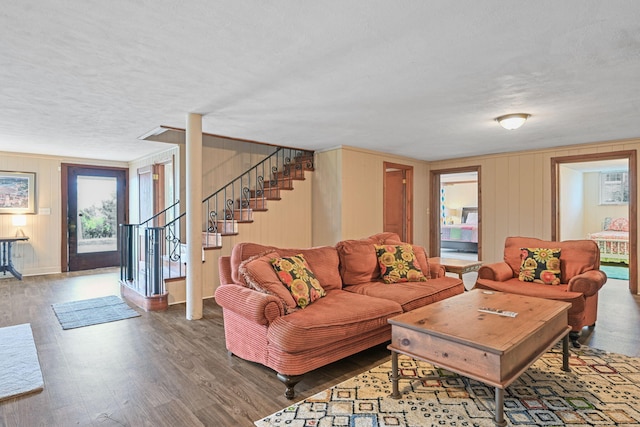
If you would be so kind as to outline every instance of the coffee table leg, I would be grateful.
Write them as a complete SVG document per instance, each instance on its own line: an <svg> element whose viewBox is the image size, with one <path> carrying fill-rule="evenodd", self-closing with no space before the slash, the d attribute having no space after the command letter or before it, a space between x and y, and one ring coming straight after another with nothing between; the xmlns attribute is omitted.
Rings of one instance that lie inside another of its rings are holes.
<svg viewBox="0 0 640 427"><path fill-rule="evenodd" d="M399 378L398 363L398 353L394 351L391 351L392 371L391 377L392 383L392 392L391 397L395 399L400 399L401 395L399 392L398 382Z"/></svg>
<svg viewBox="0 0 640 427"><path fill-rule="evenodd" d="M500 427L504 427L507 423L504 419L504 389L496 387L495 390L495 424Z"/></svg>
<svg viewBox="0 0 640 427"><path fill-rule="evenodd" d="M570 371L569 362L569 334L568 334L564 336L563 341L563 361L562 370L568 372Z"/></svg>

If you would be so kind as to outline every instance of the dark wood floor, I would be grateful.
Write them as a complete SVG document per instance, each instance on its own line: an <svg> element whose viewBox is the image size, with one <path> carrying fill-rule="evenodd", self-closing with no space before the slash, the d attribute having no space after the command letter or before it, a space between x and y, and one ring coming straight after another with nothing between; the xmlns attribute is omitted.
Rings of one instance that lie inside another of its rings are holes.
<svg viewBox="0 0 640 427"><path fill-rule="evenodd" d="M253 422L291 403L283 395L284 388L271 370L226 354L221 310L212 299L205 302L203 321L186 321L184 305L171 306L167 312L147 313L140 310L141 317L66 331L62 330L51 308L51 304L119 293L116 270L99 270L83 274L64 274L26 278L22 282L12 279L0 279L0 327L28 323L32 326L45 384L43 392L0 402L0 427L49 426L252 426ZM640 357L640 297L629 295L626 282L610 280L601 292L599 318L596 329L585 330L580 341L593 347ZM308 374L296 388L296 400L309 396L389 359L385 345L381 345Z"/></svg>

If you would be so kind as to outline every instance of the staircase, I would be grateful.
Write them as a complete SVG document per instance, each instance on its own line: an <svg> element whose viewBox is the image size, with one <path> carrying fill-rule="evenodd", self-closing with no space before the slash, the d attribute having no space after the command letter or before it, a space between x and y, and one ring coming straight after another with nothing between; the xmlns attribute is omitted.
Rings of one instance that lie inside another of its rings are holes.
<svg viewBox="0 0 640 427"><path fill-rule="evenodd" d="M267 212L269 205L280 200L283 193L294 190L294 182L304 180L306 171L314 171L313 152L281 147L277 147L272 154L203 200L202 204L203 214L202 234L203 262L208 251L221 250L226 237L239 235L241 224L253 223L255 213ZM121 238L121 288L124 296L145 310L163 310L171 302L167 290L167 283L183 282L186 274L186 246L181 237L181 229L186 230L185 213L175 216L179 209L178 201L173 206L140 224L125 224L120 226ZM153 222L162 223L159 218L169 219L162 226L152 227Z"/></svg>

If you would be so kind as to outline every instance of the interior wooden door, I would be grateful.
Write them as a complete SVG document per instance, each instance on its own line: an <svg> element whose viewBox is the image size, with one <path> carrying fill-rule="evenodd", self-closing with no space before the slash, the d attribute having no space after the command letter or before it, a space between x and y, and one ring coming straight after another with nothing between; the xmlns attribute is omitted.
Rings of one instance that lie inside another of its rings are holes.
<svg viewBox="0 0 640 427"><path fill-rule="evenodd" d="M383 198L384 202L383 213L383 231L388 232L393 232L399 235L402 241L412 243L413 239L412 228L412 218L413 206L412 191L413 185L412 180L413 174L413 170L412 166L394 164L386 162L384 164L384 181Z"/></svg>

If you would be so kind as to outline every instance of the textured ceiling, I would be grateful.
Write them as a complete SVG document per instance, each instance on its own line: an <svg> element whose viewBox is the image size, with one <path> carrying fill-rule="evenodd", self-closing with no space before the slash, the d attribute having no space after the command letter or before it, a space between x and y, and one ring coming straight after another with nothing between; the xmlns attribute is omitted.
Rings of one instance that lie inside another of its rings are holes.
<svg viewBox="0 0 640 427"><path fill-rule="evenodd" d="M427 160L628 138L640 136L640 1L529 1L465 0L449 2L431 0L375 1L244 0L240 1L104 0L49 1L23 0L3 3L0 13L0 150L128 161L162 149L166 145L137 139L159 125L184 128L186 112L202 113L204 132L317 150L342 145L361 147ZM521 130L503 131L493 120L498 115L522 111L533 115Z"/></svg>

